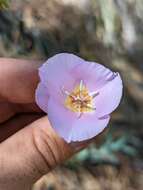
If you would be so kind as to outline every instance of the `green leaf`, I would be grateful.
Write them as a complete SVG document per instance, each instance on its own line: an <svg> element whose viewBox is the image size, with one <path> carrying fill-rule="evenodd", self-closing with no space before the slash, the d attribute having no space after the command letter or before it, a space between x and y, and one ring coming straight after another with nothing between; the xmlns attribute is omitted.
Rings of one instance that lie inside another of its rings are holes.
<svg viewBox="0 0 143 190"><path fill-rule="evenodd" d="M9 1L11 0L0 0L0 9L5 9L9 7Z"/></svg>

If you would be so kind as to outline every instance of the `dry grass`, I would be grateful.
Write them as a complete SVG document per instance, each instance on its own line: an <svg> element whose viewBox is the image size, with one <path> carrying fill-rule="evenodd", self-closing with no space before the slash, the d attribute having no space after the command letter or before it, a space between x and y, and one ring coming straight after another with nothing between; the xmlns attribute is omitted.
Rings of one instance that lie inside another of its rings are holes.
<svg viewBox="0 0 143 190"><path fill-rule="evenodd" d="M49 174L48 174L38 181L33 190L86 190L141 190L142 188L143 172L140 172L136 170L125 164L124 166L119 169L116 168L112 166L99 166L93 167L89 169L86 169L82 167L79 167L77 171L67 169L62 167L55 170Z"/></svg>

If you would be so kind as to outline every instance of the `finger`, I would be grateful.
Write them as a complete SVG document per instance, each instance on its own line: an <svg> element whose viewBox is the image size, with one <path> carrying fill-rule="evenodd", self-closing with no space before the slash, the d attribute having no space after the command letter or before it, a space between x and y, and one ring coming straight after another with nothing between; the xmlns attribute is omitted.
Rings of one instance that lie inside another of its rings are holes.
<svg viewBox="0 0 143 190"><path fill-rule="evenodd" d="M0 103L0 124L6 121L15 115L15 111L14 107L12 103L4 102L2 103Z"/></svg>
<svg viewBox="0 0 143 190"><path fill-rule="evenodd" d="M32 112L37 113L41 113L42 111L37 105L36 103L28 103L26 104L15 104L15 109L16 113L34 113Z"/></svg>
<svg viewBox="0 0 143 190"><path fill-rule="evenodd" d="M3 142L0 146L0 171L4 171L0 173L0 189L7 190L13 190L18 189L25 190L30 189L30 186L37 181L40 177L48 172L53 168L71 156L78 150L84 147L85 145L80 144L80 146L72 146L66 142L55 133L50 124L46 116L32 123L32 124L21 130Z"/></svg>
<svg viewBox="0 0 143 190"><path fill-rule="evenodd" d="M0 142L4 141L6 139L21 129L25 126L34 121L38 119L44 115L42 114L36 114L32 113L30 114L19 114L0 125Z"/></svg>
<svg viewBox="0 0 143 190"><path fill-rule="evenodd" d="M30 103L34 102L34 99L35 89L37 85L39 79L38 74L38 67L40 66L41 62L39 61L23 60L17 59L10 59L0 58L0 99L1 101L8 100L9 102L16 103Z"/></svg>
<svg viewBox="0 0 143 190"><path fill-rule="evenodd" d="M0 123L1 125L4 121L5 122L14 116L18 113L42 113L42 111L35 103L23 104L17 104L5 102L1 103L0 104Z"/></svg>

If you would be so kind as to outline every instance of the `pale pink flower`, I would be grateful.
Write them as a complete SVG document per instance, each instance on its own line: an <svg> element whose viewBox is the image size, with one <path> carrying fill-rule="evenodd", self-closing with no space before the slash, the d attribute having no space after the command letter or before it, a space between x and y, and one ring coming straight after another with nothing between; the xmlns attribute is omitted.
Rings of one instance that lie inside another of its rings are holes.
<svg viewBox="0 0 143 190"><path fill-rule="evenodd" d="M102 132L107 125L110 119L110 114L116 109L120 102L122 94L122 81L119 73L113 72L104 66L94 62L89 62L82 59L75 55L66 53L62 53L54 56L48 59L39 69L40 82L37 88L36 93L36 101L39 106L42 110L48 114L48 118L52 126L58 134L68 142L77 141L81 141L86 140L92 138Z"/></svg>

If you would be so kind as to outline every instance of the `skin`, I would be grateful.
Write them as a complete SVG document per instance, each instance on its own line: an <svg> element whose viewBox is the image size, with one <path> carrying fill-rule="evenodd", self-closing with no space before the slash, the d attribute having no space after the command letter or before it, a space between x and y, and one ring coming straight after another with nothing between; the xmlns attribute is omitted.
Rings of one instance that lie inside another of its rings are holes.
<svg viewBox="0 0 143 190"><path fill-rule="evenodd" d="M39 80L38 73L38 69L41 64L41 61L26 60L10 59L0 58L0 143L0 189L5 190L29 190L36 181L45 174L70 157L78 151L86 147L90 142L74 143L68 144L54 132L48 120L48 117L36 106L34 98L35 94L35 90Z"/></svg>

